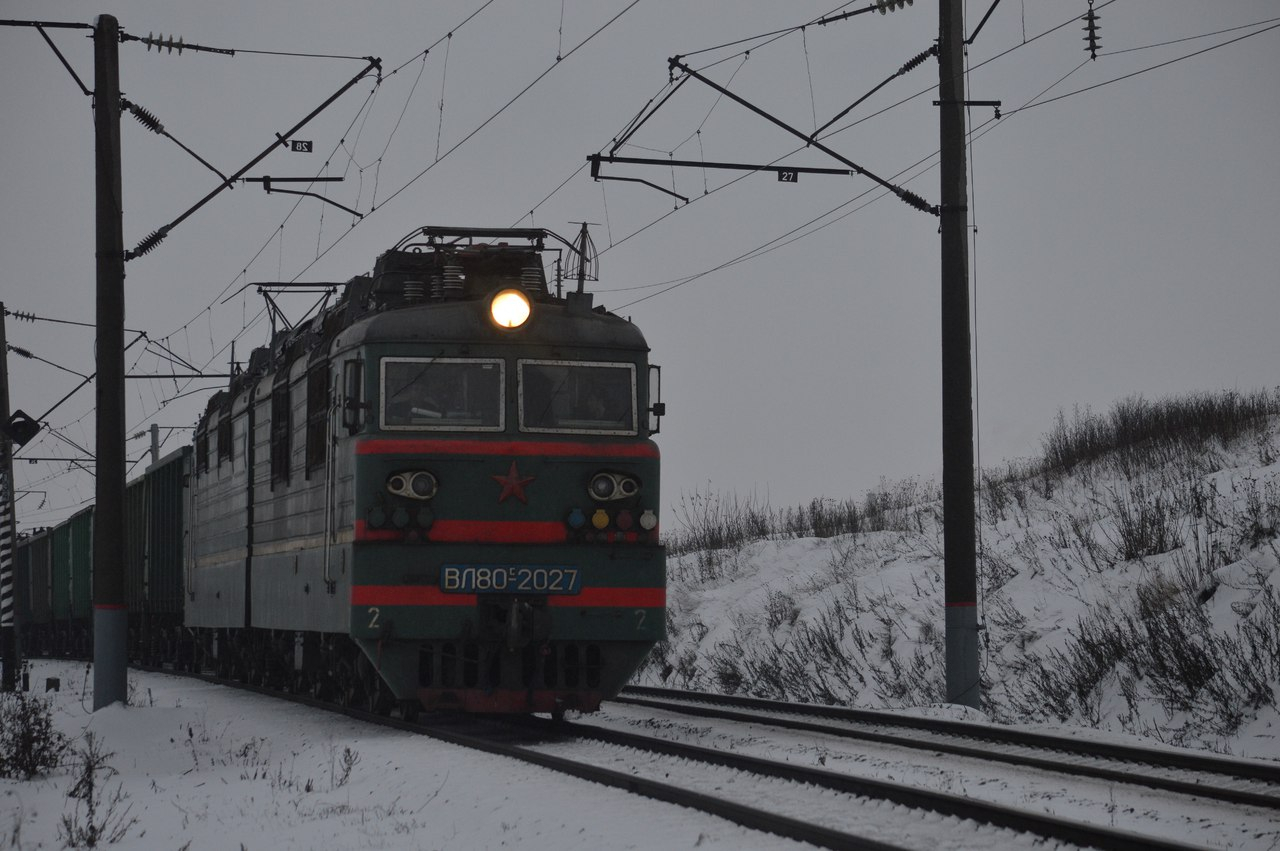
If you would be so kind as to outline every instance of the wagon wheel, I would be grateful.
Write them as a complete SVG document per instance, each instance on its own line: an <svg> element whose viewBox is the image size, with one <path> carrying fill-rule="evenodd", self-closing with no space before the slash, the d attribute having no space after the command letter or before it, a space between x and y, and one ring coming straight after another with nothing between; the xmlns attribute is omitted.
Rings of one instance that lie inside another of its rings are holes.
<svg viewBox="0 0 1280 851"><path fill-rule="evenodd" d="M398 701L400 710L401 719L409 723L416 722L420 714L422 707L421 702L415 698L411 698Z"/></svg>
<svg viewBox="0 0 1280 851"><path fill-rule="evenodd" d="M259 687L265 687L267 684L267 676L265 663L260 654L254 653L245 661L243 680L246 684Z"/></svg>
<svg viewBox="0 0 1280 851"><path fill-rule="evenodd" d="M357 670L363 694L363 708L368 712L379 715L389 715L396 702L396 698L367 657L361 654L357 662Z"/></svg>
<svg viewBox="0 0 1280 851"><path fill-rule="evenodd" d="M307 685L308 692L312 698L323 701L330 702L334 701L337 691L334 678L328 670L320 670L315 672L308 678Z"/></svg>
<svg viewBox="0 0 1280 851"><path fill-rule="evenodd" d="M364 708L371 713L384 716L389 715L396 702L395 697L389 690L384 682L379 679L375 682L368 684L364 691L365 695Z"/></svg>
<svg viewBox="0 0 1280 851"><path fill-rule="evenodd" d="M352 708L360 708L363 689L355 666L351 661L344 659L338 662L335 669L335 701L342 706Z"/></svg>

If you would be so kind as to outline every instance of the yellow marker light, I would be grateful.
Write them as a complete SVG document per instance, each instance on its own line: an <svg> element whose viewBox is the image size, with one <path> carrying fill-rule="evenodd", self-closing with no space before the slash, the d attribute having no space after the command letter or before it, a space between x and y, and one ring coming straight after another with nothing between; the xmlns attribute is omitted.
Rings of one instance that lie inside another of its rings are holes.
<svg viewBox="0 0 1280 851"><path fill-rule="evenodd" d="M531 313L531 305L528 297L521 291L514 289L509 289L499 292L492 300L490 306L491 317L498 326L504 328L517 328L523 325L528 319Z"/></svg>
<svg viewBox="0 0 1280 851"><path fill-rule="evenodd" d="M598 509L593 514L591 520L592 525L598 530L603 530L609 525L610 519L608 513L603 509Z"/></svg>

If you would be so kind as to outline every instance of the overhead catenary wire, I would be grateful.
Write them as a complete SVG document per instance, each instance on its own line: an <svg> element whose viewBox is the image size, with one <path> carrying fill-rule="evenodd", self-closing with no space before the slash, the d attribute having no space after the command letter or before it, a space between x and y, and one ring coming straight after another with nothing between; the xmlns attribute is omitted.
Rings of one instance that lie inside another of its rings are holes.
<svg viewBox="0 0 1280 851"><path fill-rule="evenodd" d="M1099 56L1105 57L1158 48L1200 39L1229 33L1261 26L1280 21L1280 18L1275 17L1252 23L1166 41L1116 50L1099 52Z"/></svg>
<svg viewBox="0 0 1280 851"><path fill-rule="evenodd" d="M889 194L886 190L857 207L804 233L799 232L814 225L827 217L875 192L876 188L871 187L849 200L772 239L715 266L693 274L652 284L606 290L612 292L667 287L661 291L621 305L616 309L621 310L663 294L740 263L752 260L807 237L839 222ZM972 141L977 141L1000 125L1001 120L992 118L970 130ZM1032 103L1060 84L1087 64L1090 60L1086 59L1028 101ZM938 156L937 150L894 174L891 179L898 179ZM644 231L675 213L669 210L667 213L624 238L618 244ZM911 182L931 170L935 165L931 165L919 173L905 178L903 182ZM725 188L744 179L750 175L743 175L717 189Z"/></svg>
<svg viewBox="0 0 1280 851"><path fill-rule="evenodd" d="M556 66L552 66L542 73L506 104L465 137L442 154L440 158L442 160L481 130L485 126L509 107L520 97L548 74ZM637 4L638 0L632 2L612 17L596 30L581 41L561 58L566 59L597 36L601 32ZM327 248L318 252L317 257L292 279L295 280L299 277L316 262L324 256L351 231L347 230ZM254 320L244 324L240 332L236 336L236 340L241 336L264 315L265 311L260 311ZM388 202L429 170L430 166L408 183L403 186L382 202ZM490 3L486 3L468 17L467 21L471 19ZM403 65L397 67L392 73L396 72L407 66L408 62ZM223 293L232 285L228 284L223 290ZM183 328L189 327L190 322L183 326ZM175 397L171 396L167 401L171 401ZM270 242L269 240L263 247L264 249ZM282 273L278 276L284 278ZM421 54L415 54L415 58ZM415 61L412 58L409 62ZM211 340L211 347L214 345ZM237 279L241 276L237 275Z"/></svg>
<svg viewBox="0 0 1280 851"><path fill-rule="evenodd" d="M337 56L330 54L289 54L289 52L281 51L241 51L244 52L258 52L265 55L271 54L280 55L309 56L314 56L314 58L342 58L342 56ZM465 24L486 8L493 3L493 0L486 0L484 4L482 4L469 15L462 23ZM159 238L163 238L164 230L161 230L161 232L157 232L150 237L142 244L147 244L148 251L157 242L159 242ZM237 334L237 338L246 331L256 324L257 316L255 320L246 320L242 321L242 325L241 334ZM205 314L210 320L210 344L211 348L215 348L216 344L212 338L212 331L211 316L207 310L201 311L201 314ZM172 50L180 44L180 42L174 42L171 40L165 44ZM191 49L193 50L200 49L200 46L183 44L181 49ZM270 240L261 247L264 248L268 247L271 241ZM186 325L184 325L182 330L186 330L189 325L189 320ZM152 42L154 42L154 46L160 46L159 44L155 44L154 38L152 38ZM399 68L393 70L392 74L398 72ZM233 52L231 51L215 50L219 52ZM192 350L188 343L188 353ZM260 255L261 251L260 250L259 255L255 255L255 258ZM272 234L274 239L276 234ZM68 66L68 70L71 70ZM142 247L140 243L140 248Z"/></svg>
<svg viewBox="0 0 1280 851"><path fill-rule="evenodd" d="M710 47L684 52L678 55L685 57L690 57L764 39L768 39L764 44L756 45L752 49L757 49L773 42L784 36L803 30L806 26L823 25L836 22L828 19L835 17L841 10L853 5L853 1L836 7L830 11L811 20L805 24L796 25L764 33L746 37ZM874 5L849 13L850 16L872 12L877 9Z"/></svg>
<svg viewBox="0 0 1280 851"><path fill-rule="evenodd" d="M519 100L529 91L560 65L561 61L556 61L539 74L507 102L446 151L434 162L428 165L394 192L384 201L383 206L400 195L486 127ZM564 54L563 59L567 59L587 44L638 4L640 0L632 0L629 4ZM297 273L291 280L297 280L351 234L357 227L353 226L342 234L312 261ZM367 216L361 223L369 220Z"/></svg>
<svg viewBox="0 0 1280 851"><path fill-rule="evenodd" d="M419 59L425 57L434 49L473 20L495 1L485 0L457 24L452 27L447 34L439 37L404 62L383 74L371 89L351 120L321 168L321 172L329 167L335 153L342 148L342 142L370 108L377 91L382 85ZM189 320L173 332L182 331L222 297L248 269L277 238L279 229L293 216L302 204L302 199L298 198L290 209L285 218L262 244L241 270L214 298ZM249 322L242 320L241 335L248 329ZM321 251L317 248L316 260L321 256Z"/></svg>
<svg viewBox="0 0 1280 851"><path fill-rule="evenodd" d="M929 86L878 111L823 134L815 134L816 138L824 140L844 132L866 121L890 111L934 90L934 86ZM1077 15L1028 39L1025 33L1025 24L1022 42L998 54L971 68L970 72L1010 54L1015 51L1070 25L1078 20ZM614 243L610 244L609 248L614 248L643 233L675 213L677 209L672 209ZM650 117L657 108L651 109L646 115L647 104L628 125L627 135L634 133L638 126ZM775 164L804 149L805 145L794 149L773 160L770 165ZM750 173L740 176L717 188L726 188L746 178ZM1117 0L1105 0L1095 8L1100 9L1110 5ZM668 153L659 149L644 148L657 153ZM713 189L708 192L704 193L704 197L717 191ZM619 147L616 136L614 150ZM634 143L628 143L633 147L642 148ZM742 43L751 39L746 39L732 44ZM680 79L681 84L688 77L684 77ZM791 32L799 28L793 28L785 32ZM650 105L657 95L649 101ZM708 48L712 50L717 48Z"/></svg>
<svg viewBox="0 0 1280 851"><path fill-rule="evenodd" d="M671 281L654 284L645 285L638 287L621 288L616 290L610 290L616 292L628 289L637 289L650 288L672 284L666 290L626 304L619 307L618 309L629 307L639 302L655 296L669 291L713 272L725 267L725 265L731 265L749 258L752 254L748 252L726 263L708 270L683 278L674 279ZM970 69L971 71L990 63L1026 45L1034 42L1075 22L1079 19L1077 15L1064 22L1027 39L1024 32L1023 42L986 60ZM1087 60L1074 68L1038 94L1021 107L1017 107L1017 111L1056 100L1070 95L1063 95L1058 98L1054 98L1049 101L1039 101L1040 98L1073 74L1086 64ZM883 114L883 112L901 105L915 98L932 91L932 86L897 102L889 107L870 116L859 119L849 124L831 131L824 138L843 132L875 115ZM642 233L667 218L677 211L671 210L658 217L610 246L610 248L616 247L629 239ZM976 133L979 128L982 132L974 137L975 140L984 135L992 129L990 120L980 127L970 132ZM1117 0L1106 0L1106 2L1100 3L1096 8L1101 8L1115 2ZM774 161L775 163L801 149L797 149ZM743 179L748 175L744 175L725 185L726 186L731 185L739 180ZM1270 21L1263 21L1249 26L1257 26L1263 23L1270 23ZM1153 66L1150 70L1172 63L1162 63L1163 65ZM1013 113L1006 113L1005 114L1006 118ZM1228 42L1221 45L1217 45L1214 47L1221 46L1232 42ZM1239 28L1232 28L1231 32ZM828 225L823 225L822 227L830 226L828 222ZM1259 33L1251 33L1250 36ZM718 190L712 189L713 193ZM1236 38L1233 42L1240 40ZM1193 56L1198 54L1189 54ZM1247 35L1241 38L1248 37ZM1086 89L1079 91L1085 91Z"/></svg>
<svg viewBox="0 0 1280 851"><path fill-rule="evenodd" d="M874 186L849 200L772 239L717 265L697 273L655 284L609 290L613 292L660 287L667 287L660 291L621 305L616 309L621 310L671 291L729 267L752 260L804 238L828 227L861 210L888 194L887 189L864 204L814 228L798 236L796 234L849 205L857 202L875 191ZM1064 81L1088 63L1087 59L1027 101L1031 104ZM996 119L992 118L970 131L973 141L977 141L1001 123ZM935 151L894 174L891 178L896 180L936 157L939 151ZM618 244L646 230L676 212L670 211L622 240ZM935 167L931 165L923 171L910 177L904 178L904 182L911 182ZM720 189L744 179L749 175L742 175Z"/></svg>
<svg viewBox="0 0 1280 851"><path fill-rule="evenodd" d="M1062 94L1046 100L1020 107L1018 111L1039 107L1110 85L1199 56L1217 49L1231 45L1252 37L1280 28L1280 23L1274 23L1267 27L1185 55L1117 77Z"/></svg>
<svg viewBox="0 0 1280 851"><path fill-rule="evenodd" d="M435 152L435 160L439 162L442 136L448 63L453 34L451 31L447 37L444 60L442 66L441 75L440 94L438 102L438 121Z"/></svg>

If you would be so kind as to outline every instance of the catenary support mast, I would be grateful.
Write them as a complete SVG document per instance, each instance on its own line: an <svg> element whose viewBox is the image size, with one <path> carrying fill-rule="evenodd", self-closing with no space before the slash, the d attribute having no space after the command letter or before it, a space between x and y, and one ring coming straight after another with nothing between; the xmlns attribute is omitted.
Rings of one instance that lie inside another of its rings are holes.
<svg viewBox="0 0 1280 851"><path fill-rule="evenodd" d="M94 710L127 700L127 645L128 617L124 592L124 518L125 488L124 421L124 253L122 225L119 64L119 24L115 17L101 14L94 26L95 91L94 96L96 196L96 275L97 357L96 501L93 529Z"/></svg>
<svg viewBox="0 0 1280 851"><path fill-rule="evenodd" d="M16 637L15 604L14 548L16 543L16 525L14 511L14 485L12 462L13 444L8 434L0 434L0 691L9 692L16 690L19 656ZM5 330L4 304L0 301L0 424L8 423L10 416L9 381L7 365L7 344Z"/></svg>
<svg viewBox="0 0 1280 851"><path fill-rule="evenodd" d="M981 700L978 639L974 487L974 441L968 262L968 228L963 9L962 0L939 0L939 75L941 206L941 281L943 480L946 656L946 701L978 708Z"/></svg>

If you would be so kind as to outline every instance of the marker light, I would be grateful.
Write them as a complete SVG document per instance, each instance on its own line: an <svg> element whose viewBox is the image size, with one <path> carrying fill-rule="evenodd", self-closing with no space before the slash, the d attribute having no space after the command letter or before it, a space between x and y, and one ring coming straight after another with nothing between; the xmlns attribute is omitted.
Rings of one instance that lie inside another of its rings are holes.
<svg viewBox="0 0 1280 851"><path fill-rule="evenodd" d="M507 289L498 293L492 300L490 304L490 312L492 320L501 328L517 328L523 325L529 318L531 311L531 305L527 296L521 291L514 289Z"/></svg>

